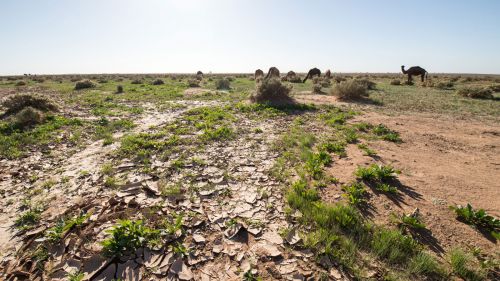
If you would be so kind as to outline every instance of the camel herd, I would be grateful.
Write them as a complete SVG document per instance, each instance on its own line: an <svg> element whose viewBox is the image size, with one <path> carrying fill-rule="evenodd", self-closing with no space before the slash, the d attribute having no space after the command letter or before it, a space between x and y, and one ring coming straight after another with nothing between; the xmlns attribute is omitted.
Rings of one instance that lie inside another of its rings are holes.
<svg viewBox="0 0 500 281"><path fill-rule="evenodd" d="M255 72L254 77L256 80L264 78L265 79L274 78L280 78L280 72L277 67L271 67L268 72L266 76L264 77L264 73L261 69L257 69ZM321 75L321 71L317 68L312 68L312 70L311 68L303 81L302 79L302 83L305 83L307 79L309 79L317 76L318 77L322 76ZM298 77L296 73L293 71L289 71L285 76L281 77L282 81L290 81L294 80ZM327 78L331 78L331 71L327 70L325 74L326 79Z"/></svg>
<svg viewBox="0 0 500 281"><path fill-rule="evenodd" d="M424 79L427 79L428 73L426 70L418 66L411 67L406 71L404 65L400 67L402 68L402 73L408 76L408 82L412 82L412 76L421 76L421 81L424 82ZM270 68L266 76L264 77L264 73L260 68L255 71L254 77L256 80L264 78L265 79L272 78L280 78L280 71L275 67L270 67ZM303 84L309 79L316 77L321 77L321 71L317 68L311 68L302 82ZM281 78L284 81L291 81L297 77L296 73L293 71L289 71L286 75ZM331 72L332 71L328 70L324 73L326 78L331 78Z"/></svg>

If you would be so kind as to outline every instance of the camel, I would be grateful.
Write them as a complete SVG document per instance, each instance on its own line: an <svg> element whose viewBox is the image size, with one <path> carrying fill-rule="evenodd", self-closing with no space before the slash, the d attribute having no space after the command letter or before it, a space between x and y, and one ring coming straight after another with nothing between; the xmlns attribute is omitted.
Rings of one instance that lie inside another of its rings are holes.
<svg viewBox="0 0 500 281"><path fill-rule="evenodd" d="M198 71L196 75L202 75L204 74L200 71Z"/></svg>
<svg viewBox="0 0 500 281"><path fill-rule="evenodd" d="M312 76L316 76L320 77L321 73L321 71L317 68L314 68L310 69L307 75L303 81L303 83L305 83L307 79L314 77Z"/></svg>
<svg viewBox="0 0 500 281"><path fill-rule="evenodd" d="M402 65L401 67L402 71L403 74L408 75L408 82L411 82L412 80L412 76L421 76L421 81L424 82L424 78L427 79L427 74L428 74L426 70L418 66L413 66L409 68L409 69L405 71L404 67L406 66Z"/></svg>
<svg viewBox="0 0 500 281"><path fill-rule="evenodd" d="M257 69L255 72L254 76L255 80L256 80L263 77L264 76L264 72L260 69Z"/></svg>
<svg viewBox="0 0 500 281"><path fill-rule="evenodd" d="M328 69L325 73L325 77L329 79L331 78L331 71Z"/></svg>
<svg viewBox="0 0 500 281"><path fill-rule="evenodd" d="M265 78L266 79L275 77L278 78L280 77L280 73L278 69L275 67L271 67L268 72L268 73Z"/></svg>

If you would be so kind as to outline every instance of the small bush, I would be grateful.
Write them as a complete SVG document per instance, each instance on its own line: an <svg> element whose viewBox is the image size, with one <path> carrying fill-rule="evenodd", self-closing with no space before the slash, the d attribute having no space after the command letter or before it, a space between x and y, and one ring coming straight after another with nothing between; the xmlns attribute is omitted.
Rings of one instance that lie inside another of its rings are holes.
<svg viewBox="0 0 500 281"><path fill-rule="evenodd" d="M279 80L275 78L269 79L264 79L261 84L257 84L256 93L252 95L251 100L258 103L269 103L273 104L284 103L293 103L293 99L291 98L289 94L291 90L290 88L282 84Z"/></svg>
<svg viewBox="0 0 500 281"><path fill-rule="evenodd" d="M116 93L123 93L124 91L124 89L122 85L117 85L117 88Z"/></svg>
<svg viewBox="0 0 500 281"><path fill-rule="evenodd" d="M322 92L322 85L320 83L317 83L313 84L313 93L317 94L321 94Z"/></svg>
<svg viewBox="0 0 500 281"><path fill-rule="evenodd" d="M96 84L90 80L84 80L76 82L75 86L75 90L87 89L96 87Z"/></svg>
<svg viewBox="0 0 500 281"><path fill-rule="evenodd" d="M392 85L401 85L401 81L396 79L394 80L393 80L389 83Z"/></svg>
<svg viewBox="0 0 500 281"><path fill-rule="evenodd" d="M24 86L28 84L24 81L19 81L14 85L19 86Z"/></svg>
<svg viewBox="0 0 500 281"><path fill-rule="evenodd" d="M57 106L51 101L45 97L36 95L28 94L20 94L11 96L5 100L1 105L6 108L5 116L17 113L24 109L24 108L29 107L45 112L50 111L58 111Z"/></svg>
<svg viewBox="0 0 500 281"><path fill-rule="evenodd" d="M439 89L444 90L452 89L454 85L453 82L440 82L435 85L435 88Z"/></svg>
<svg viewBox="0 0 500 281"><path fill-rule="evenodd" d="M338 84L334 87L332 88L331 93L339 98L339 99L344 100L354 100L363 98L368 96L367 88L363 84L359 83L355 80L351 80L347 81L344 81Z"/></svg>
<svg viewBox="0 0 500 281"><path fill-rule="evenodd" d="M161 79L156 79L152 81L152 85L163 85L164 83L165 82Z"/></svg>
<svg viewBox="0 0 500 281"><path fill-rule="evenodd" d="M363 85L367 90L374 90L376 86L376 83L371 81L367 79L355 79L356 83Z"/></svg>
<svg viewBox="0 0 500 281"><path fill-rule="evenodd" d="M492 90L491 89L483 88L462 88L457 91L457 94L464 97L472 98L485 99L489 99L493 98Z"/></svg>
<svg viewBox="0 0 500 281"><path fill-rule="evenodd" d="M199 80L195 79L189 79L188 82L189 87L200 87Z"/></svg>
<svg viewBox="0 0 500 281"><path fill-rule="evenodd" d="M224 78L217 80L215 83L217 89L220 90L229 90L230 88L230 83L231 83L227 78Z"/></svg>
<svg viewBox="0 0 500 281"><path fill-rule="evenodd" d="M13 123L18 127L24 129L25 128L34 126L42 123L45 119L44 114L40 111L36 109L29 106L23 109L14 115L13 119Z"/></svg>
<svg viewBox="0 0 500 281"><path fill-rule="evenodd" d="M131 81L131 84L143 84L143 81L139 79L135 79Z"/></svg>

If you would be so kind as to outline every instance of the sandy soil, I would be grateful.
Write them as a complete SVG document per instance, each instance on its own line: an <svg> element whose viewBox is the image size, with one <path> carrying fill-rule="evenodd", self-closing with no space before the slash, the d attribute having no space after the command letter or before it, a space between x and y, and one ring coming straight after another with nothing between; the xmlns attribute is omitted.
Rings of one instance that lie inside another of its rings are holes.
<svg viewBox="0 0 500 281"><path fill-rule="evenodd" d="M390 212L409 213L418 207L430 232L425 234L424 240L434 250L439 253L454 246L478 247L488 252L499 251L500 247L487 237L471 227L456 220L453 212L449 209L450 205L471 203L474 208L482 208L496 217L500 217L500 172L500 129L498 125L479 122L427 117L417 114L393 117L374 113L367 113L354 119L375 124L382 123L401 134L404 143L398 144L382 141L368 142L369 147L377 151L377 157L364 156L355 145L349 145L347 153L349 157L338 159L329 171L344 183L354 180L353 173L357 166L363 166L374 163L389 164L402 171L399 177L402 186L400 195L393 197L371 192L370 205L367 215L379 223L389 223ZM329 200L340 200L341 190L338 188L326 190L325 197Z"/></svg>

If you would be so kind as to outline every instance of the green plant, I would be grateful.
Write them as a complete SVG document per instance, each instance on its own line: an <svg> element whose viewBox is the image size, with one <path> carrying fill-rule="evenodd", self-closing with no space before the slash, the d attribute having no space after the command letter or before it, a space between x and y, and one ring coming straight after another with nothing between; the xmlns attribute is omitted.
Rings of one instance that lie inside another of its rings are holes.
<svg viewBox="0 0 500 281"><path fill-rule="evenodd" d="M369 156L375 156L377 155L376 151L375 151L371 149L365 144L358 144L358 148L362 150L364 153L364 155Z"/></svg>
<svg viewBox="0 0 500 281"><path fill-rule="evenodd" d="M116 93L123 93L124 91L124 87L121 85L117 85L117 88Z"/></svg>
<svg viewBox="0 0 500 281"><path fill-rule="evenodd" d="M42 208L38 207L32 207L30 206L28 211L27 211L23 213L15 220L14 225L17 229L22 230L27 230L33 228L38 222L40 218L40 216L42 212Z"/></svg>
<svg viewBox="0 0 500 281"><path fill-rule="evenodd" d="M320 148L327 151L327 152L334 153L342 157L344 157L347 155L345 150L346 144L345 142L329 142L322 144Z"/></svg>
<svg viewBox="0 0 500 281"><path fill-rule="evenodd" d="M105 178L104 182L104 186L108 188L116 188L118 185L118 181L115 177L109 176Z"/></svg>
<svg viewBox="0 0 500 281"><path fill-rule="evenodd" d="M392 130L391 130L384 125L382 124L376 125L378 126L373 127L372 132L379 137L384 140L398 143L402 141L398 133Z"/></svg>
<svg viewBox="0 0 500 281"><path fill-rule="evenodd" d="M119 220L117 225L113 226L113 228L106 231L110 236L102 242L104 255L110 257L121 256L133 253L138 248L147 244L149 240L156 239L159 235L159 231L146 227L141 220L136 221L126 220Z"/></svg>
<svg viewBox="0 0 500 281"><path fill-rule="evenodd" d="M358 167L356 171L355 170L355 175L359 178L366 181L373 182L379 182L383 183L387 181L394 180L396 179L396 175L401 172L390 166L382 166L373 164L368 167Z"/></svg>
<svg viewBox="0 0 500 281"><path fill-rule="evenodd" d="M397 187L384 183L378 183L375 185L375 189L379 191L389 193L396 194L398 191Z"/></svg>
<svg viewBox="0 0 500 281"><path fill-rule="evenodd" d="M486 273L482 270L474 270L479 268L474 261L472 256L460 249L456 248L449 253L450 262L453 272L455 274L468 281L478 281L486 279Z"/></svg>
<svg viewBox="0 0 500 281"><path fill-rule="evenodd" d="M358 182L355 182L348 185L342 186L342 190L345 192L343 195L348 201L349 203L353 205L357 205L365 202L366 190L362 184Z"/></svg>
<svg viewBox="0 0 500 281"><path fill-rule="evenodd" d="M84 276L85 276L83 272L77 271L76 271L72 273L68 273L68 281L79 281L83 280Z"/></svg>
<svg viewBox="0 0 500 281"><path fill-rule="evenodd" d="M403 215L391 214L391 219L398 225L399 229L403 231L407 229L424 229L425 225L417 215L413 215L401 214Z"/></svg>
<svg viewBox="0 0 500 281"><path fill-rule="evenodd" d="M106 163L101 166L101 173L104 175L110 176L114 171L114 169L112 163Z"/></svg>
<svg viewBox="0 0 500 281"><path fill-rule="evenodd" d="M489 215L488 215L484 209L474 210L472 206L468 203L465 207L460 205L456 206L449 206L456 214L458 219L468 224L477 226L477 227L486 229L490 231L493 236L498 240L500 236L500 220Z"/></svg>
<svg viewBox="0 0 500 281"><path fill-rule="evenodd" d="M441 267L434 257L424 252L421 252L411 258L408 264L408 269L409 273L417 276L422 275L426 276L433 277L432 280L436 279L437 280L442 280L446 274L445 270Z"/></svg>

